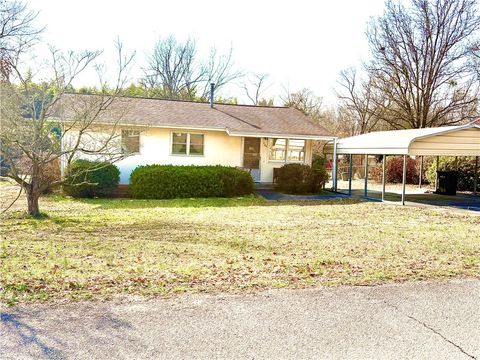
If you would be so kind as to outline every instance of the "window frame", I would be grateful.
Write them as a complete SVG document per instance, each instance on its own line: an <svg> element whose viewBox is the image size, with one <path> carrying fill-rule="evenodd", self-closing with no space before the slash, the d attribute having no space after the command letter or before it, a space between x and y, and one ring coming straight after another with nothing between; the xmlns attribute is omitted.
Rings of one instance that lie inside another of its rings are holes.
<svg viewBox="0 0 480 360"><path fill-rule="evenodd" d="M199 132L184 131L180 130L181 131L171 131L170 138L170 156L191 157L204 157L205 155L205 137L206 139L205 133ZM187 135L186 144L186 153L182 154L178 153L178 154L173 152L174 138L174 134L185 134ZM191 135L202 135L203 137L203 143L202 141L203 149L203 153L201 154L190 154L191 140Z"/></svg>
<svg viewBox="0 0 480 360"><path fill-rule="evenodd" d="M121 135L120 133L121 141L121 150L122 154L127 155L137 155L141 153L141 132L140 130L130 129L121 129ZM134 151L130 152L124 147L125 143L124 142L124 132L137 133L138 139L138 151Z"/></svg>
<svg viewBox="0 0 480 360"><path fill-rule="evenodd" d="M268 161L271 162L280 163L284 163L286 159L288 150L288 139L286 138L268 138L267 142L268 146ZM282 159L271 159L271 152L272 148L271 144L271 140L275 140L276 139L284 139L285 141L284 158Z"/></svg>
<svg viewBox="0 0 480 360"><path fill-rule="evenodd" d="M298 139L283 138L279 137L281 138L268 138L267 142L268 146L268 162L275 163L299 163L301 164L306 163L307 155L307 139ZM304 159L302 160L288 160L288 156L290 144L290 140L303 140L304 142ZM272 159L270 158L271 148L270 143L270 139L284 139L286 140L285 149L285 154L284 158L279 160L277 159Z"/></svg>
<svg viewBox="0 0 480 360"><path fill-rule="evenodd" d="M287 144L286 158L286 162L293 163L305 163L307 150L307 140L305 139L288 139ZM288 159L290 151L290 140L298 140L303 141L304 145L303 146L303 160L290 160Z"/></svg>

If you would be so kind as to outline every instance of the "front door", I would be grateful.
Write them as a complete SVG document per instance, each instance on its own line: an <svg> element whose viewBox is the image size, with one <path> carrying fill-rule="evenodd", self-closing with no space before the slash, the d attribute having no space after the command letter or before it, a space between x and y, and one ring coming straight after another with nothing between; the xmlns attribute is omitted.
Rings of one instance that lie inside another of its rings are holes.
<svg viewBox="0 0 480 360"><path fill-rule="evenodd" d="M261 138L250 138L246 137L244 140L244 145L243 168L249 169L253 179L256 182L260 182L260 152Z"/></svg>

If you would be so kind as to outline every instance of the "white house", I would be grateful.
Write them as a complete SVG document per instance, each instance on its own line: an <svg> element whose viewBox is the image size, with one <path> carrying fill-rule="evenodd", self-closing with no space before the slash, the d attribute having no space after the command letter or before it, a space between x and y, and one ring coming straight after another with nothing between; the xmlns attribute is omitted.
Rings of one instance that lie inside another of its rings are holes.
<svg viewBox="0 0 480 360"><path fill-rule="evenodd" d="M127 157L116 163L121 173L120 184L128 184L132 170L139 165L154 164L193 165L219 165L241 167L249 170L256 182L272 182L274 170L286 163L301 163L310 164L312 160L312 140L330 140L334 137L324 128L296 109L285 107L234 105L155 99L123 97L116 99L109 114L117 114L113 117L101 116L95 123L104 127L114 126L121 135L123 151L127 153ZM92 95L70 95L78 99Z"/></svg>

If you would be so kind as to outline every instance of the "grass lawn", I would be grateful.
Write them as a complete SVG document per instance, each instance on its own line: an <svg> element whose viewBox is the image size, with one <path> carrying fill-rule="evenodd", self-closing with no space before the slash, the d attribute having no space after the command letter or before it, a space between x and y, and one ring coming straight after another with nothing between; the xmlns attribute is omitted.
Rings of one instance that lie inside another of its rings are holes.
<svg viewBox="0 0 480 360"><path fill-rule="evenodd" d="M38 301L61 301L75 299L107 299L121 294L170 296L175 293L209 291L248 291L261 288L351 284L359 285L432 278L480 276L480 216L472 212L452 212L420 207L406 207L351 200L337 200L309 202L269 202L257 197L225 199L143 200L89 200L81 201L52 196L41 199L41 208L49 216L38 220L25 217L21 211L25 205L23 200L2 216L0 248L0 301L10 303ZM1 185L2 204L14 195L14 187Z"/></svg>

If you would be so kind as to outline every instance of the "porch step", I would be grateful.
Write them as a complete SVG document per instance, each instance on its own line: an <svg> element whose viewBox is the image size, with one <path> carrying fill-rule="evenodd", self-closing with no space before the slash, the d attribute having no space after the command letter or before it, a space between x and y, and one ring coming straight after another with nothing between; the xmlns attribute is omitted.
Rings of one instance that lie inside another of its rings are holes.
<svg viewBox="0 0 480 360"><path fill-rule="evenodd" d="M275 186L275 184L273 183L255 183L255 189L258 190L273 190Z"/></svg>

